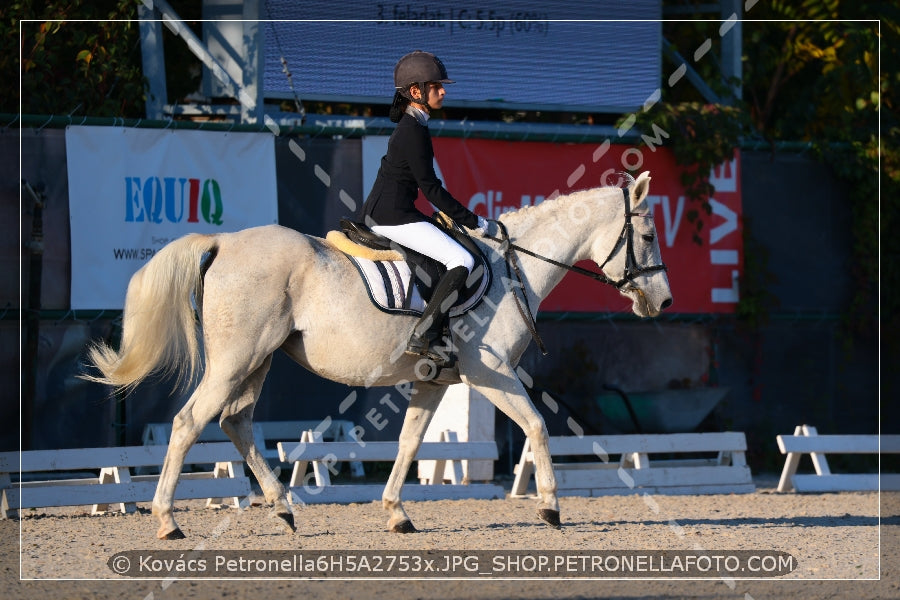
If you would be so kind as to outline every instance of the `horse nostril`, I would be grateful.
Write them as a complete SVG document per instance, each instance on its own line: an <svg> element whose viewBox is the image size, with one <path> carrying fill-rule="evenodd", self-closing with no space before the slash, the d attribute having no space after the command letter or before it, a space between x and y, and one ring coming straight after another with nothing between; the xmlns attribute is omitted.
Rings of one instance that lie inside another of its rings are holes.
<svg viewBox="0 0 900 600"><path fill-rule="evenodd" d="M671 306L673 301L672 298L667 298L669 299L664 300L661 305L660 310L664 310Z"/></svg>

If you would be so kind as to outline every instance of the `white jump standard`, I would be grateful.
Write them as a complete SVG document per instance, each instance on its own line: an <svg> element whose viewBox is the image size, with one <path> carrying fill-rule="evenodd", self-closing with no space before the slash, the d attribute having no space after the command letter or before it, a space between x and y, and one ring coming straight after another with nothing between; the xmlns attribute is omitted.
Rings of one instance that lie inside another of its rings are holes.
<svg viewBox="0 0 900 600"><path fill-rule="evenodd" d="M900 435L819 435L815 427L807 425L796 426L793 436L779 435L776 439L779 449L786 457L777 491L820 492L900 490L900 474L892 473L832 473L825 454L859 454L900 453ZM809 454L816 474L797 474L800 459L803 454Z"/></svg>

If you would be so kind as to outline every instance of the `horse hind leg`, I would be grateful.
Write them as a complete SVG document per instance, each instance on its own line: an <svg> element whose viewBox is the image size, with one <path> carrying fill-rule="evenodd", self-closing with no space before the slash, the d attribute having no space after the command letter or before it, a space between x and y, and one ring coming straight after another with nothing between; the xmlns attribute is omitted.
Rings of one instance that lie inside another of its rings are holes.
<svg viewBox="0 0 900 600"><path fill-rule="evenodd" d="M152 503L152 512L161 523L156 535L160 539L181 539L185 537L173 517L173 508L174 494L184 463L188 451L197 440L205 426L221 411L222 404L214 402L215 398L226 398L226 393L218 394L216 387L205 376L185 405L174 418L172 432Z"/></svg>
<svg viewBox="0 0 900 600"><path fill-rule="evenodd" d="M239 395L223 409L219 425L232 441L253 473L262 489L267 502L273 504L271 516L276 519L292 532L296 531L294 515L286 495L286 490L268 464L254 440L252 425L252 414L264 381L270 367L272 359L271 354L258 369L250 375L239 390Z"/></svg>
<svg viewBox="0 0 900 600"><path fill-rule="evenodd" d="M446 388L435 384L419 383L414 388L403 422L399 439L398 453L382 497L384 509L389 512L388 530L397 533L413 533L417 531L403 507L401 500L402 487L415 456L419 449L426 430L443 395Z"/></svg>

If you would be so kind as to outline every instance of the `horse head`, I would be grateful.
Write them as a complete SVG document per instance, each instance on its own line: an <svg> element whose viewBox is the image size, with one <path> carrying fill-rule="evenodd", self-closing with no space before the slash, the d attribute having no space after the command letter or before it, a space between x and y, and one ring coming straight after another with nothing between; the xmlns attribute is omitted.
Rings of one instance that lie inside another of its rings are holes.
<svg viewBox="0 0 900 600"><path fill-rule="evenodd" d="M619 231L619 238L610 245L617 227L607 228L609 235L597 235L592 248L592 257L623 295L631 299L633 312L640 317L656 317L673 303L665 265L662 261L658 238L652 214L646 201L650 181L649 172L644 172L636 180L630 179L623 208L620 212L624 217L624 223Z"/></svg>

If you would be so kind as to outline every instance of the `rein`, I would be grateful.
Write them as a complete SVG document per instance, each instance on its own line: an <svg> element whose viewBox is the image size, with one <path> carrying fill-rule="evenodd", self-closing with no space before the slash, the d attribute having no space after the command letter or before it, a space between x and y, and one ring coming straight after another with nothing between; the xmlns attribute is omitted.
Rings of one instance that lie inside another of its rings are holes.
<svg viewBox="0 0 900 600"><path fill-rule="evenodd" d="M647 267L638 266L634 253L632 217L650 217L650 214L635 213L631 211L630 192L629 188L623 188L625 208L625 221L618 240L600 267L601 271L617 252L622 244L626 244L626 262L623 277L617 281L612 279L603 273L598 273L573 265L565 264L512 243L505 225L499 221L495 221L500 232L500 237L484 236L488 239L500 242L507 269L507 275L511 279L514 272L519 287L524 290L524 283L515 250L548 263L619 289L645 273L668 270L664 263ZM518 293L513 290L517 308L534 340L543 354L547 356L548 352L538 332L535 319L531 312L524 307ZM527 305L527 296L524 301Z"/></svg>

